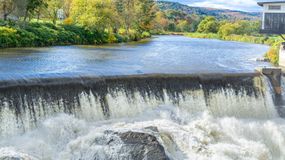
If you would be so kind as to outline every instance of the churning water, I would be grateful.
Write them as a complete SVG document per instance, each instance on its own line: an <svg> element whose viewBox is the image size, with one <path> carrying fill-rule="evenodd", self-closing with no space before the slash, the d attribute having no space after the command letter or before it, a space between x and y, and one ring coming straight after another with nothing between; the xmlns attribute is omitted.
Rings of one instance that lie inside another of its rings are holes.
<svg viewBox="0 0 285 160"><path fill-rule="evenodd" d="M67 160L144 159L156 159L150 155L149 145L140 148L138 140L130 140L129 145L119 134L128 132L143 133L153 136L163 148L163 151L169 159L178 160L188 159L195 160L285 160L285 123L284 116L285 110L281 103L275 103L276 97L271 90L270 84L265 77L254 73L232 74L232 72L245 72L252 71L254 67L262 64L249 60L260 53L253 52L262 46L252 49L250 54L244 53L242 48L247 44L229 42L211 41L212 49L227 42L226 51L233 53L231 61L223 52L221 57L217 59L209 53L203 55L210 61L201 61L202 65L198 67L196 56L186 54L187 48L196 47L200 40L193 40L192 44L188 44L188 39L181 37L162 37L151 42L148 50L139 49L137 56L131 57L132 47L113 53L106 54L107 50L102 51L102 61L96 61L90 51L94 51L94 48L85 49L84 54L76 54L69 57L64 57L51 53L52 59L63 63L52 63L38 52L25 55L16 55L0 57L0 68L3 72L0 82L0 159L41 160ZM205 67L210 68L209 72L223 72L228 74L166 75L106 76L115 74L156 73L202 73ZM51 75L60 73L69 74L80 73L101 75L106 67L104 76L86 76L67 78ZM14 74L3 69L18 60L20 65L12 67ZM172 55L173 51L178 55L177 48L182 48L182 57ZM17 75L23 75L26 79L16 79ZM166 58L162 55L154 56L164 51ZM41 77L42 71L50 75ZM172 44L167 52L164 47ZM212 54L220 55L218 51L213 51ZM136 64L139 70L132 70ZM117 58L111 58L115 55L120 57L117 62ZM137 49L148 44L140 44ZM171 56L177 64L171 62ZM142 154L144 158L137 158ZM151 144L155 143L153 137ZM11 75L13 80L8 80ZM277 99L282 101L282 97ZM68 69L63 71L59 69Z"/></svg>
<svg viewBox="0 0 285 160"><path fill-rule="evenodd" d="M87 159L133 159L126 150L122 149L124 144L115 133L129 131L147 133L155 136L164 148L167 155L170 159L206 159L275 160L281 160L285 158L285 122L281 117L274 104L269 84L264 77L253 74L240 74L242 75L218 76L212 78L182 75L158 75L94 78L90 77L69 80L51 79L35 83L31 82L24 85L19 81L4 88L1 83L0 137L0 157L20 157L24 159ZM157 129L151 130L150 126Z"/></svg>

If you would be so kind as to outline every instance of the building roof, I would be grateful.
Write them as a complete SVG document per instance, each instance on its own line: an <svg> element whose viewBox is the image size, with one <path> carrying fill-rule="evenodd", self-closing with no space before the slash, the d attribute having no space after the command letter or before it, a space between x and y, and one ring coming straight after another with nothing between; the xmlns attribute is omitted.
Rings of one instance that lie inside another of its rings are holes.
<svg viewBox="0 0 285 160"><path fill-rule="evenodd" d="M285 0L281 1L282 0L276 1L277 0L273 1L269 1L271 0L268 1L258 2L258 5L263 6L264 4L268 4L281 3L285 3Z"/></svg>

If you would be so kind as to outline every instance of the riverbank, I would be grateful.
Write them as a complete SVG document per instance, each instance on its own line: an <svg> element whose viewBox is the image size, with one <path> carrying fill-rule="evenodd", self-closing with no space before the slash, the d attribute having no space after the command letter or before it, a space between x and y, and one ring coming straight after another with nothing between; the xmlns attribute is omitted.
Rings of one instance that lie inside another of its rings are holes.
<svg viewBox="0 0 285 160"><path fill-rule="evenodd" d="M0 23L0 48L32 47L60 46L67 45L89 45L111 43L117 43L133 41L137 41L151 36L151 34L147 32L143 32L141 33L131 29L128 33L124 30L120 30L116 33L104 31L99 31L95 29L86 28L78 25L70 24L63 24L55 25L51 23L42 23L34 22L26 24L15 23L5 22L5 21Z"/></svg>
<svg viewBox="0 0 285 160"><path fill-rule="evenodd" d="M196 33L184 33L185 36L193 38L199 38L212 39L216 39L228 41L237 41L242 42L259 44L263 44L271 46L269 50L266 52L265 57L267 59L272 63L276 65L278 65L279 57L279 51L280 45L282 41L279 37L275 37L257 36L240 35L236 35L220 36L219 34L213 33L198 33L194 32Z"/></svg>

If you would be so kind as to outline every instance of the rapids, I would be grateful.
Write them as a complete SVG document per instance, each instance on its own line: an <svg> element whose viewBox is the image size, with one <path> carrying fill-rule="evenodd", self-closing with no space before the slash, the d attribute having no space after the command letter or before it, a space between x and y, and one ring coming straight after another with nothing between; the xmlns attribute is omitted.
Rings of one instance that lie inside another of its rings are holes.
<svg viewBox="0 0 285 160"><path fill-rule="evenodd" d="M285 122L274 103L274 97L271 91L270 84L265 77L254 74L243 74L241 75L221 75L214 77L186 75L156 75L96 78L83 78L63 83L58 80L45 80L40 83L29 82L24 85L20 82L0 87L2 98L2 108L0 112L1 124L0 159L11 157L23 160L64 160L117 159L131 159L127 151L122 149L124 145L120 139L115 133L121 133L130 131L150 134L156 137L159 142L164 148L167 156L174 160L190 159L201 160L283 160L285 156ZM69 82L74 87L70 88ZM13 94L16 89L17 95Z"/></svg>
<svg viewBox="0 0 285 160"><path fill-rule="evenodd" d="M120 150L121 144L119 143L113 146L104 146L97 142L108 138L112 135L106 135L105 131L111 129L115 131L126 131L130 130L148 133L155 135L164 146L168 155L172 159L223 160L281 160L285 158L285 121L277 117L269 120L263 119L242 119L231 117L214 117L207 111L195 114L190 114L182 110L169 106L161 106L155 109L147 111L139 115L135 118L128 118L105 121L94 123L87 122L65 114L58 115L41 123L40 128L20 136L10 137L1 141L0 145L5 147L0 150L0 155L12 155L16 157L27 157L23 159L82 159L86 160L93 159L121 159L126 153ZM159 131L158 133L145 129L150 126L156 126Z"/></svg>

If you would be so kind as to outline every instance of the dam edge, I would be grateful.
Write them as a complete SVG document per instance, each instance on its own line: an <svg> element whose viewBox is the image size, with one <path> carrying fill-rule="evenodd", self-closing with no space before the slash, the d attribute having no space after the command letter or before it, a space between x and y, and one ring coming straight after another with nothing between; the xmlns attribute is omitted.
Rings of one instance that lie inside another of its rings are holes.
<svg viewBox="0 0 285 160"><path fill-rule="evenodd" d="M0 89L12 87L23 86L35 86L58 85L62 85L83 84L87 84L106 81L107 80L117 80L140 79L146 79L161 78L165 79L172 78L186 78L204 80L224 80L230 78L244 78L248 77L251 78L255 77L262 76L262 72L261 72L257 70L255 72L241 73L207 73L195 74L197 73L191 74L193 73L187 74L166 74L162 73L144 74L123 75L101 76L82 76L66 77L62 77L40 78L26 78L10 79L0 80Z"/></svg>

